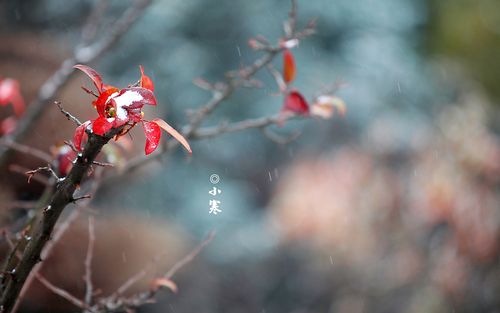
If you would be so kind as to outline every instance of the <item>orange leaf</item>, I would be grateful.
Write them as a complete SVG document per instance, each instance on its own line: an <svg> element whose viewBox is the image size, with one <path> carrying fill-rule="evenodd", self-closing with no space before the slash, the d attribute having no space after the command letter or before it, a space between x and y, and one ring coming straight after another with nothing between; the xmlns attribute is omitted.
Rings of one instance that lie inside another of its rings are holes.
<svg viewBox="0 0 500 313"><path fill-rule="evenodd" d="M295 61L293 55L290 51L290 50L286 49L283 53L283 78L285 82L287 84L291 82L295 79L296 74L296 70Z"/></svg>
<svg viewBox="0 0 500 313"><path fill-rule="evenodd" d="M163 278L157 278L152 281L152 289L155 290L159 288L167 288L171 290L172 292L176 293L178 292L178 288L176 284L171 279Z"/></svg>
<svg viewBox="0 0 500 313"><path fill-rule="evenodd" d="M144 74L144 69L142 65L140 65L139 68L140 68L141 76L141 87L154 91L154 85L150 77Z"/></svg>
<svg viewBox="0 0 500 313"><path fill-rule="evenodd" d="M176 130L162 119L154 119L152 122L156 123L159 126L181 143L191 155L192 151L189 144L185 138Z"/></svg>

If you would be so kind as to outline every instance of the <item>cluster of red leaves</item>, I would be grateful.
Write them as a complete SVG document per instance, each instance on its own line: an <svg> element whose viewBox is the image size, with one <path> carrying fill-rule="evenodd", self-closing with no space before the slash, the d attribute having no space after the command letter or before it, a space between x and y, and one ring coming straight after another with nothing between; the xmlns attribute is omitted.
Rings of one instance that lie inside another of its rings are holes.
<svg viewBox="0 0 500 313"><path fill-rule="evenodd" d="M323 95L315 99L314 103L311 107L303 95L298 90L290 87L296 76L297 72L295 59L290 49L292 47L297 46L297 41L290 44L284 41L283 46L285 48L283 52L283 68L282 77L285 84L285 97L283 106L281 110L282 113L290 112L290 113L307 116L312 115L318 116L324 118L330 118L333 114L335 110L342 116L345 114L345 104L340 98L330 95Z"/></svg>
<svg viewBox="0 0 500 313"><path fill-rule="evenodd" d="M77 150L82 150L82 143L86 138L88 130L98 135L103 135L113 128L123 127L116 139L125 134L138 123L142 123L144 133L146 137L145 154L147 155L155 151L159 144L161 136L161 129L163 129L181 143L190 154L192 152L187 140L178 132L162 119L154 119L150 121L144 119L144 113L142 109L144 105L150 105L155 106L157 103L154 93L154 85L150 77L144 74L143 66L140 66L141 78L135 85L122 89L109 85L103 83L101 76L96 70L84 65L75 65L74 67L80 70L90 77L96 87L98 94L88 91L97 97L93 104L99 116L95 119L86 121L75 130L73 142Z"/></svg>
<svg viewBox="0 0 500 313"><path fill-rule="evenodd" d="M0 122L0 135L10 134L15 128L17 122L17 118L23 114L25 109L25 103L20 91L20 86L17 80L6 78L4 79L0 78L0 106L12 105L14 116L10 116Z"/></svg>

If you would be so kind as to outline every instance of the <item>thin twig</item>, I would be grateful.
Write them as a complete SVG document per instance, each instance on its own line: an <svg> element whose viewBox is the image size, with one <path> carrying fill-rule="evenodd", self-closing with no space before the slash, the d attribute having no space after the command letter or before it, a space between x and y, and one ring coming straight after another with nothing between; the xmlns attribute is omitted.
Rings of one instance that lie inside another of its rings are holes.
<svg viewBox="0 0 500 313"><path fill-rule="evenodd" d="M93 165L95 165L103 167L114 167L114 164L110 163L97 161L93 161Z"/></svg>
<svg viewBox="0 0 500 313"><path fill-rule="evenodd" d="M13 201L7 202L5 207L11 209L16 209L20 208L25 209L33 209L37 208L38 201L28 201L16 200L18 201Z"/></svg>
<svg viewBox="0 0 500 313"><path fill-rule="evenodd" d="M211 231L204 240L187 255L182 259L176 263L164 274L163 278L171 279L177 272L187 264L191 262L215 237L215 231Z"/></svg>
<svg viewBox="0 0 500 313"><path fill-rule="evenodd" d="M84 195L75 197L73 197L71 198L71 202L76 203L78 201L85 199L90 199L93 197L89 194Z"/></svg>
<svg viewBox="0 0 500 313"><path fill-rule="evenodd" d="M214 137L223 134L237 132L249 129L260 128L264 128L274 124L279 125L283 123L288 120L302 117L294 114L279 113L272 116L244 120L239 122L229 123L231 124L224 123L216 126L201 128L192 135L192 139L204 139Z"/></svg>
<svg viewBox="0 0 500 313"><path fill-rule="evenodd" d="M95 237L94 217L89 215L88 224L88 231L89 235L87 252L84 264L85 266L85 273L84 278L86 290L85 295L85 302L88 306L92 304L93 289L92 278L92 261L94 249Z"/></svg>
<svg viewBox="0 0 500 313"><path fill-rule="evenodd" d="M294 37L296 28L297 12L297 4L296 0L291 0L291 7L288 20L284 22L284 29L285 35L287 39L290 39Z"/></svg>
<svg viewBox="0 0 500 313"><path fill-rule="evenodd" d="M82 301L67 291L61 288L56 286L39 273L35 274L37 280L44 285L44 286L55 294L63 298L74 305L81 309L90 310L91 310L88 305L87 305Z"/></svg>
<svg viewBox="0 0 500 313"><path fill-rule="evenodd" d="M14 142L13 141L6 138L7 139L4 139L0 140L0 145L6 146L18 152L32 156L41 160L45 162L46 163L51 163L53 160L51 156L47 153L41 150L22 144Z"/></svg>
<svg viewBox="0 0 500 313"><path fill-rule="evenodd" d="M94 7L92 11L89 15L85 24L82 30L81 37L81 46L85 46L91 43L95 38L98 33L99 26L101 26L104 15L108 6L108 0L100 0Z"/></svg>
<svg viewBox="0 0 500 313"><path fill-rule="evenodd" d="M120 312L129 309L136 308L146 303L151 303L159 290L160 286L159 286L147 291L137 293L129 297L119 297L120 293L115 293L108 297L99 299L96 304L92 308L93 312L100 313ZM199 244L189 253L175 264L163 275L162 279L171 279L178 271L189 263L212 241L215 236L215 232L211 231L203 241ZM140 271L139 273L133 276L135 281L136 277L143 276L144 271ZM128 289L128 287L120 289Z"/></svg>
<svg viewBox="0 0 500 313"><path fill-rule="evenodd" d="M67 118L67 119L72 121L78 126L80 126L82 124L79 120L79 119L74 116L63 108L60 101L54 101L54 103L58 106L60 110Z"/></svg>
<svg viewBox="0 0 500 313"><path fill-rule="evenodd" d="M56 173L49 164L49 165L43 167L39 167L36 169L27 171L25 174L28 176L28 182L29 184L31 180L34 175L42 171L45 171L51 174L55 179L59 181L60 179Z"/></svg>
<svg viewBox="0 0 500 313"><path fill-rule="evenodd" d="M29 170L29 169L16 164L10 164L8 168L11 172L20 174L25 176L29 176L30 175L26 174ZM49 186L52 184L51 183L47 177L41 176L35 176L31 177L31 180L35 181L45 186Z"/></svg>
<svg viewBox="0 0 500 313"><path fill-rule="evenodd" d="M164 254L157 256L153 258L154 259L142 269L133 275L128 279L117 289L113 295L115 297L122 295L131 287L136 283L146 276L147 272L155 265L156 265L161 258Z"/></svg>
<svg viewBox="0 0 500 313"><path fill-rule="evenodd" d="M279 88L280 93L284 93L286 91L287 87L287 86L280 72L277 71L272 64L268 64L266 67L271 75L272 75L277 84Z"/></svg>

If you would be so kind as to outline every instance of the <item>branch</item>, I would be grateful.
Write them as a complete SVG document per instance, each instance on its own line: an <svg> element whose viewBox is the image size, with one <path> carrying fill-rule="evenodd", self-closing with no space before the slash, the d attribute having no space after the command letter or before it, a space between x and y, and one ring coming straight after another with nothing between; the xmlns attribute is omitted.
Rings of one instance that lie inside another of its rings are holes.
<svg viewBox="0 0 500 313"><path fill-rule="evenodd" d="M84 279L86 288L85 297L85 304L90 305L92 301L93 290L92 277L92 267L91 269L94 248L95 238L94 220L93 216L90 216L88 222L88 229L89 235L87 253L84 264L85 266L85 272Z"/></svg>
<svg viewBox="0 0 500 313"><path fill-rule="evenodd" d="M35 275L38 281L44 285L44 286L55 294L65 299L74 305L82 309L89 309L88 305L87 305L82 301L75 296L71 294L67 291L54 285L43 276L38 273Z"/></svg>
<svg viewBox="0 0 500 313"><path fill-rule="evenodd" d="M44 212L39 223L31 235L31 239L28 243L19 262L15 268L15 277L11 278L3 291L0 303L4 313L10 313L28 276L36 264L41 261L40 256L42 250L51 237L55 225L59 217L66 206L73 201L73 194L102 148L108 141L121 131L122 128L114 128L104 136L99 136L92 133L89 134L87 143L82 153L77 156L76 161L71 170L64 180L59 181L54 194L47 208Z"/></svg>
<svg viewBox="0 0 500 313"><path fill-rule="evenodd" d="M96 305L91 308L93 312L104 313L117 312L126 311L130 309L136 308L142 305L153 301L161 286L154 286L151 290L143 292L137 293L127 298L119 297L120 293L116 293L108 297L100 299ZM189 263L212 241L215 236L215 232L211 231L205 239L188 254L172 266L161 278L168 280L172 278L178 271ZM130 287L134 283L145 275L146 272L143 270L135 275L124 284L119 290L124 291ZM133 280L132 284L129 282Z"/></svg>
<svg viewBox="0 0 500 313"><path fill-rule="evenodd" d="M253 128L264 127L271 124L277 124L277 120L268 121L269 118L263 118L265 121L258 120L257 124L264 122L262 126L247 127L237 124L226 127L208 128L198 130L207 117L223 102L232 96L232 95L238 88L246 86L255 74L262 69L270 64L273 59L286 48L282 40L275 46L270 45L265 39L259 37L259 41L263 46L264 55L257 59L251 64L237 71L229 71L226 75L226 82L212 84L202 80L195 80L195 84L201 88L212 92L212 96L209 101L190 114L190 122L182 128L182 135L187 139L198 139L212 137L216 135L229 132L233 132L249 128ZM146 164L160 159L174 148L178 146L178 142L174 141L170 141L166 146L163 146L161 152L148 156L138 156L129 160L125 165L121 167L120 171L110 175L106 178L106 182L110 181L114 178L124 173L129 173ZM296 7L295 0L292 0L292 7L289 16L288 24L292 26L291 38L286 32L284 40L298 40L306 37L314 33L315 27L315 21L311 20L302 31L295 31L295 21L289 21L296 18ZM257 121L255 120L249 120L249 124Z"/></svg>
<svg viewBox="0 0 500 313"><path fill-rule="evenodd" d="M137 0L134 5L127 10L123 14L106 33L102 39L90 45L83 45L79 44L73 53L68 59L64 60L59 68L52 76L48 78L40 88L37 98L31 102L22 118L19 120L14 132L7 136L8 140L16 142L20 141L30 132L43 111L46 107L46 104L55 97L58 92L67 82L74 70L73 66L79 63L87 63L92 62L112 47L128 30L141 15L151 2L151 0ZM8 146L0 146L0 168L5 163L11 148Z"/></svg>
<svg viewBox="0 0 500 313"><path fill-rule="evenodd" d="M48 165L44 167L38 167L37 169L26 171L26 173L25 173L28 177L28 182L29 184L31 180L34 175L42 171L46 171L52 175L58 182L60 179L56 173L52 168L49 163L49 165Z"/></svg>
<svg viewBox="0 0 500 313"><path fill-rule="evenodd" d="M8 168L11 172L20 174L29 177L31 176L27 173L31 170L29 169L21 166L19 165L13 164L8 166ZM45 186L50 186L52 182L46 177L44 176L33 176L29 179L36 181Z"/></svg>
<svg viewBox="0 0 500 313"><path fill-rule="evenodd" d="M56 245L69 228L74 221L79 217L81 211L90 201L90 199L86 200L82 200L78 205L77 209L73 210L68 216L56 229L53 234L52 240L48 242L42 251L41 258L46 259L49 257L53 250ZM16 312L20 304L29 288L36 277L36 274L41 270L43 263L37 263L28 276L24 285L22 288L20 293L12 310L12 313ZM103 168L98 168L95 173L94 178L91 184L90 189L90 193L94 194L99 187L101 181L100 178L103 172Z"/></svg>
<svg viewBox="0 0 500 313"><path fill-rule="evenodd" d="M274 124L279 125L290 119L298 118L299 116L292 114L281 113L271 116L245 120L239 122L235 122L230 124L227 123L223 123L217 126L207 127L199 129L192 135L192 139L204 139L214 137L223 134L236 132L254 128L261 128L261 129Z"/></svg>
<svg viewBox="0 0 500 313"><path fill-rule="evenodd" d="M55 101L54 103L57 105L61 112L62 113L67 117L67 119L72 121L78 126L80 126L82 123L74 116L63 108L60 101Z"/></svg>
<svg viewBox="0 0 500 313"><path fill-rule="evenodd" d="M49 154L41 150L25 145L14 142L13 141L6 138L2 138L0 141L0 145L5 146L15 151L32 156L41 160L45 162L46 163L52 163L53 159Z"/></svg>

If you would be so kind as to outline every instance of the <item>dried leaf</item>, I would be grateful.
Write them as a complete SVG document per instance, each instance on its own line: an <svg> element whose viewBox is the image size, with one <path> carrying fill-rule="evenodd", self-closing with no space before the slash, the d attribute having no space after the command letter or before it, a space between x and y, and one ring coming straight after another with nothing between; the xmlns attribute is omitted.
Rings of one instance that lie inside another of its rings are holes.
<svg viewBox="0 0 500 313"><path fill-rule="evenodd" d="M340 98L335 96L329 95L323 95L319 96L311 107L311 115L317 116L326 119L330 118L334 115L335 111L341 116L345 116L346 110L346 106L344 101Z"/></svg>
<svg viewBox="0 0 500 313"><path fill-rule="evenodd" d="M171 290L172 292L176 293L178 292L178 288L175 282L174 283L171 279L163 278L157 278L159 279L154 279L152 282L152 289L155 290L159 288L167 288Z"/></svg>
<svg viewBox="0 0 500 313"><path fill-rule="evenodd" d="M191 155L192 151L189 144L185 138L176 130L163 120L161 119L155 119L152 121L162 128L168 133L171 135L182 144L187 151L188 151Z"/></svg>

